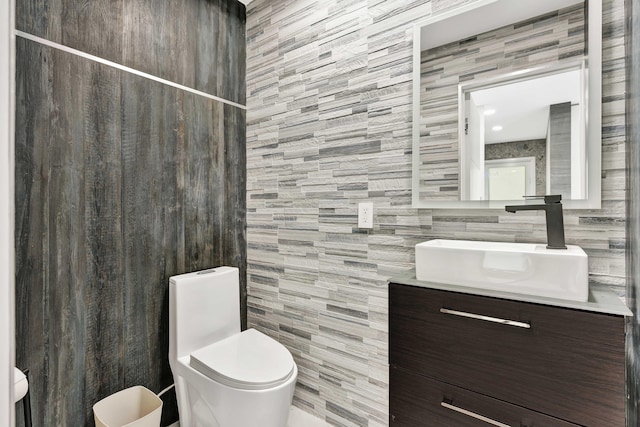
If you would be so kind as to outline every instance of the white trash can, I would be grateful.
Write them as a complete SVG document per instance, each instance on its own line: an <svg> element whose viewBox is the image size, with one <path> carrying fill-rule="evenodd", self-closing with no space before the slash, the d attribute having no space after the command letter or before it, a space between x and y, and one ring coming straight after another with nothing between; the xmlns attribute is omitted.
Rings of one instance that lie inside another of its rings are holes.
<svg viewBox="0 0 640 427"><path fill-rule="evenodd" d="M94 416L96 427L158 427L160 426L163 401L155 394L143 386L135 386L130 388L120 391L109 396L96 403L93 407Z"/></svg>

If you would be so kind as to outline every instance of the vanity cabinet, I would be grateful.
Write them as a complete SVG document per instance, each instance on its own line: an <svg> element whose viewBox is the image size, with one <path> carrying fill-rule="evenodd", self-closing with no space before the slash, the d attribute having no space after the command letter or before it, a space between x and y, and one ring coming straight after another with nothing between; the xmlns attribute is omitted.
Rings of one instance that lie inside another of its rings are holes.
<svg viewBox="0 0 640 427"><path fill-rule="evenodd" d="M470 426L562 427L566 426L623 427L625 423L625 326L624 316L413 286L390 282L389 292L390 425L395 426L461 427Z"/></svg>

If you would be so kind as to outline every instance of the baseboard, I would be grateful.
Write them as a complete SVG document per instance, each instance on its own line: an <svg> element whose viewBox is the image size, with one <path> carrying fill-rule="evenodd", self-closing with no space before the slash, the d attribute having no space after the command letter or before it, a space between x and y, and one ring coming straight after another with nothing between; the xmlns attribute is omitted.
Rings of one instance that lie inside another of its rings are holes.
<svg viewBox="0 0 640 427"><path fill-rule="evenodd" d="M305 412L302 410L294 406L291 406L288 427L329 427L329 425L323 420ZM167 427L180 427L180 423L176 422Z"/></svg>

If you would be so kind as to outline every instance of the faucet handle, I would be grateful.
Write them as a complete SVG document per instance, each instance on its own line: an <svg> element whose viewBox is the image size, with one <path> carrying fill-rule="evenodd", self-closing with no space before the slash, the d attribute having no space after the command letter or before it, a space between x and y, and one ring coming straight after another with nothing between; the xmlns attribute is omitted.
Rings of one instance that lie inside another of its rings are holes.
<svg viewBox="0 0 640 427"><path fill-rule="evenodd" d="M562 199L562 195L525 195L524 198L528 200L531 200L544 199L545 204L558 203L560 203Z"/></svg>

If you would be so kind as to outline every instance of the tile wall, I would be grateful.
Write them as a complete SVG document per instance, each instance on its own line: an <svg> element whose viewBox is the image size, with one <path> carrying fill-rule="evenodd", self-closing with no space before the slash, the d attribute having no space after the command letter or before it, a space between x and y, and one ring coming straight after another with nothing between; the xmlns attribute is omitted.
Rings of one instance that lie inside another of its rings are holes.
<svg viewBox="0 0 640 427"><path fill-rule="evenodd" d="M247 10L247 167L248 323L280 340L291 350L301 371L293 404L338 426L388 426L388 388L387 279L414 266L413 245L431 238L477 239L544 242L546 237L543 213L508 214L499 210L419 210L411 208L411 96L413 23L466 2L446 0L253 0ZM624 293L625 255L625 93L624 0L604 0L602 210L565 212L566 241L582 246L589 254L591 279ZM357 229L357 204L364 201L374 202L374 229Z"/></svg>

